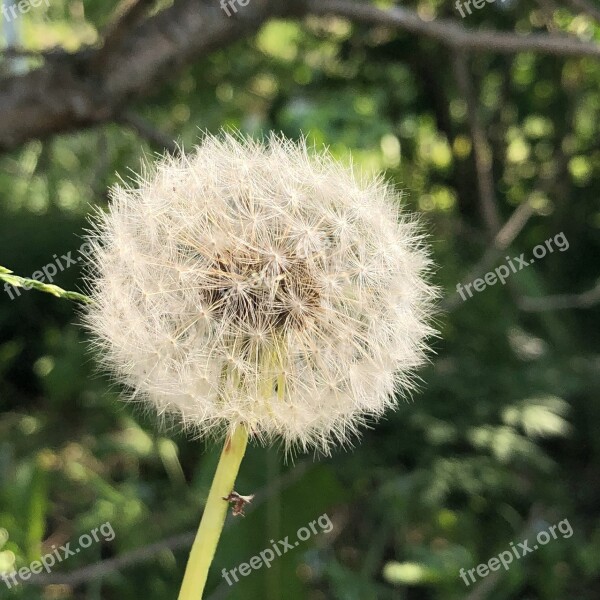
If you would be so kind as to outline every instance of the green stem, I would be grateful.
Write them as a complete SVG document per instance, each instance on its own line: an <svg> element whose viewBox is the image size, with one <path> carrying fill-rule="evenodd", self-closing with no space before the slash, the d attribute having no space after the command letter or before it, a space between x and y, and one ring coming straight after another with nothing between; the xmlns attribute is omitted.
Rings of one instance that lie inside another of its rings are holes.
<svg viewBox="0 0 600 600"><path fill-rule="evenodd" d="M248 438L248 432L244 426L239 426L226 441L211 487L199 528L190 554L178 600L200 600L204 590L209 569L215 554L218 543L225 521L229 504L224 498L228 496L233 490L238 471L245 452Z"/></svg>
<svg viewBox="0 0 600 600"><path fill-rule="evenodd" d="M32 288L44 292L49 293L57 297L71 300L87 304L92 303L92 299L85 295L75 292L69 291L52 284L47 284L37 280L18 276L8 269L0 266L0 281L4 281L12 286L28 290Z"/></svg>

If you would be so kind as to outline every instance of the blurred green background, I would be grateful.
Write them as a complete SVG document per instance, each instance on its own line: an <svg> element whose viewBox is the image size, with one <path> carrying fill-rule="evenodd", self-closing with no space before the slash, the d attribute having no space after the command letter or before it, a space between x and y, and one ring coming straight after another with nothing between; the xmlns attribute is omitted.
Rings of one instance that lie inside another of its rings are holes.
<svg viewBox="0 0 600 600"><path fill-rule="evenodd" d="M128 107L144 127L115 122L27 143L0 156L0 264L25 277L70 251L76 256L90 209L107 206L107 187L139 166L141 156L162 151L171 139L191 148L201 131L232 127L257 136L274 129L296 139L302 134L367 172L381 170L404 190L406 206L420 213L429 231L443 298L430 366L421 371L421 391L365 433L359 443L328 458L299 455L287 463L279 449L250 448L236 486L241 493L258 493L253 511L228 523L210 577L207 598L389 600L597 600L600 596L600 492L599 309L597 289L600 242L600 63L598 58L476 52L467 59L473 106L447 49L435 41L383 26L358 25L339 17L268 20L257 33L194 61ZM10 590L0 582L0 599L175 599L187 556L187 542L199 519L220 449L160 429L153 418L120 401L119 387L97 372L73 304L31 290L12 300L0 289L0 573L8 573L109 520L117 536L64 561L47 579ZM412 0L404 4L426 19L445 17L468 26L600 40L600 24L571 6L549 0L490 4L462 21L450 1ZM59 45L71 51L97 42L117 2L51 0L3 30L33 51ZM472 269L486 256L482 273L562 232L570 244L567 251L553 253L462 303L455 293L456 283L472 281ZM459 568L471 569L526 537L566 518L574 535L554 540L525 558L467 588L459 576ZM520 209L525 216L509 246L494 250L494 230L483 220L473 141L477 130L485 134L483 150L494 156L489 173L501 225ZM221 577L221 568L231 569L308 523L326 512L334 525L230 588ZM38 66L37 59L0 57L0 80ZM59 272L54 283L68 289L80 289L80 265Z"/></svg>

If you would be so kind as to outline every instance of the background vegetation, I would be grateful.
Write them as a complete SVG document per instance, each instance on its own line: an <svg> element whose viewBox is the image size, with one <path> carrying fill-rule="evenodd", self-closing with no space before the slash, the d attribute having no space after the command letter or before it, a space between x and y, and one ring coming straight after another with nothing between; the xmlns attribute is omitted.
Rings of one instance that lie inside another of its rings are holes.
<svg viewBox="0 0 600 600"><path fill-rule="evenodd" d="M15 118L5 97L45 65L73 67L72 54L34 55L57 46L82 53L94 51L113 18L116 1L53 0L3 27L27 53L7 50L0 59L0 264L27 276L70 251L76 255L91 207L106 206L108 186L138 167L141 155L173 149L172 139L189 148L203 131L228 126L256 135L275 129L295 139L302 134L367 171L381 170L405 190L406 205L421 214L429 230L444 296L439 338L419 394L364 434L360 445L327 459L302 455L287 463L278 449L250 448L237 484L241 493L258 493L253 510L228 524L209 584L210 599L479 600L594 600L600 597L600 447L598 266L600 243L600 60L590 52L496 51L495 45L451 44L393 21L304 14L254 20L221 45L182 61L141 92L119 99L120 110L89 124L77 120L13 138L1 131L30 127L34 108L48 100L39 86L20 96L21 119ZM51 574L11 592L0 583L0 599L175 599L192 531L197 525L219 450L157 427L156 421L119 401L119 389L96 372L72 303L35 292L24 292L13 300L0 289L0 572L10 572L109 520L117 534L113 542L95 545L65 562ZM444 19L477 32L483 27L599 46L598 8L581 0L497 1L461 19L451 1L410 0L403 4L421 24ZM467 589L458 574L561 519L568 519L574 531ZM335 526L229 588L220 576L221 568L232 568L326 512ZM556 252L463 302L454 289L512 257L531 250L563 231L570 249ZM80 265L61 272L54 282L67 289L80 288ZM195 7L231 27L215 2ZM251 0L247 11L269 10L261 0ZM56 69L52 85L69 86ZM150 9L152 14L171 9L166 1Z"/></svg>

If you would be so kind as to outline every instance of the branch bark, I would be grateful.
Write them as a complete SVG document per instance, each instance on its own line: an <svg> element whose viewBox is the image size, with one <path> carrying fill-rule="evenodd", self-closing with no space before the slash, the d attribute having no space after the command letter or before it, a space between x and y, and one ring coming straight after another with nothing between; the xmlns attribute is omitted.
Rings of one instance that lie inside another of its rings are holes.
<svg viewBox="0 0 600 600"><path fill-rule="evenodd" d="M115 51L119 48L126 37L138 23L142 21L146 13L155 2L155 0L124 0L117 8L112 18L111 23L103 35L104 40L101 48L94 58L92 66L99 70L106 69L112 65L111 59Z"/></svg>

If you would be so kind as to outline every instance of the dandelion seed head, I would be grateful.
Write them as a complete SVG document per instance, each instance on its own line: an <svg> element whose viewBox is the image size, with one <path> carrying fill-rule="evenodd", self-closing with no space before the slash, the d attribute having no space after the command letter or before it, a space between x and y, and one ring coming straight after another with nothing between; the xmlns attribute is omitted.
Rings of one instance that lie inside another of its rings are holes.
<svg viewBox="0 0 600 600"><path fill-rule="evenodd" d="M134 182L113 187L109 209L96 218L89 239L92 246L88 287L94 300L84 317L104 366L129 387L131 396L199 436L220 435L243 423L260 442L282 440L286 448L317 449L327 453L333 445L350 439L369 418L377 418L415 387L415 369L424 363L435 290L427 281L431 263L417 222L400 211L398 191L381 179L363 181L325 152L309 152L304 141L294 142L273 135L265 142L225 134L205 137L191 154L163 158L155 164L147 164Z"/></svg>

